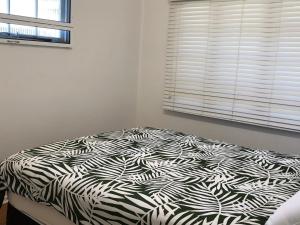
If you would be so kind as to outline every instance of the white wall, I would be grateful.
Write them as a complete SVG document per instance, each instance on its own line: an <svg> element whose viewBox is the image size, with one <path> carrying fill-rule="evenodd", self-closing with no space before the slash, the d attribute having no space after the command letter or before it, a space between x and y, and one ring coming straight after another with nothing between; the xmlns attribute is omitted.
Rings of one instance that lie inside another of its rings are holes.
<svg viewBox="0 0 300 225"><path fill-rule="evenodd" d="M91 0L87 1L72 0L73 20L75 28L73 33L74 45L72 50L52 48L0 45L0 160L7 156L25 148L29 148L70 137L92 134L105 130L111 130L134 126L136 121L136 102L139 43L140 25L140 0Z"/></svg>
<svg viewBox="0 0 300 225"><path fill-rule="evenodd" d="M142 49L139 81L138 102L138 124L141 126L149 126L166 128L170 128L195 134L208 138L216 139L242 145L270 149L282 152L289 152L300 153L300 134L293 133L263 128L218 120L186 115L177 113L165 112L162 109L162 102L164 78L165 51L167 31L168 9L168 0L144 0L142 43L141 45Z"/></svg>

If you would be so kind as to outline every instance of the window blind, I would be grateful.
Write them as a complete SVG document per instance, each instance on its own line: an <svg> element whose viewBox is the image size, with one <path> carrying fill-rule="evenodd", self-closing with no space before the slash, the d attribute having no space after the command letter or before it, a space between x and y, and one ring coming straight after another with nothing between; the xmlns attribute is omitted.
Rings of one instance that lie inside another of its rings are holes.
<svg viewBox="0 0 300 225"><path fill-rule="evenodd" d="M197 115L235 121L288 130L300 131L300 0L202 0L178 1L170 0L170 7L166 67L164 103L164 109Z"/></svg>

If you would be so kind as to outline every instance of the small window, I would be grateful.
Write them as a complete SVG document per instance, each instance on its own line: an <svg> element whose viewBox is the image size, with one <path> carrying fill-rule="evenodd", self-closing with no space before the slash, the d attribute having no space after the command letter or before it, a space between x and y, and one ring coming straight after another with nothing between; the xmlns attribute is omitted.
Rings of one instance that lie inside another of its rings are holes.
<svg viewBox="0 0 300 225"><path fill-rule="evenodd" d="M35 44L35 43L52 46L69 46L71 42L70 10L71 4L70 0L0 0L0 39L2 43L29 44Z"/></svg>

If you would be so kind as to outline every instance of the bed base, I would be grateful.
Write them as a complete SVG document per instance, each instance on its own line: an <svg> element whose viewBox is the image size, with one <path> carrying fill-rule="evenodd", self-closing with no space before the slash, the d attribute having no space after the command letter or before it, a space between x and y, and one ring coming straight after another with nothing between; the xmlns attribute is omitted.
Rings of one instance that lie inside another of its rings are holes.
<svg viewBox="0 0 300 225"><path fill-rule="evenodd" d="M40 225L40 224L36 222L21 212L15 208L10 204L8 204L7 219L7 225Z"/></svg>

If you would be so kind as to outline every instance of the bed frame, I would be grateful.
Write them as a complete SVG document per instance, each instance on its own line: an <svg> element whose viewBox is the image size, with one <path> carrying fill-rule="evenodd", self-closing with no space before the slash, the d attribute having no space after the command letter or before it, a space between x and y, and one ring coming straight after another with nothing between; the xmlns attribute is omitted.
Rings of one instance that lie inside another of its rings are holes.
<svg viewBox="0 0 300 225"><path fill-rule="evenodd" d="M40 224L36 222L21 212L15 208L10 204L8 204L7 219L7 225L40 225Z"/></svg>

